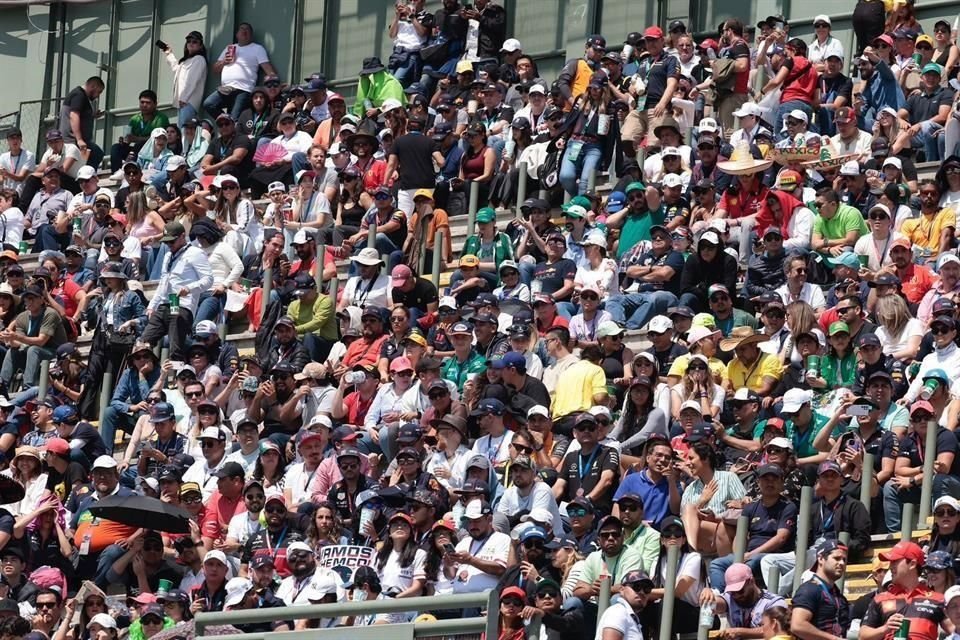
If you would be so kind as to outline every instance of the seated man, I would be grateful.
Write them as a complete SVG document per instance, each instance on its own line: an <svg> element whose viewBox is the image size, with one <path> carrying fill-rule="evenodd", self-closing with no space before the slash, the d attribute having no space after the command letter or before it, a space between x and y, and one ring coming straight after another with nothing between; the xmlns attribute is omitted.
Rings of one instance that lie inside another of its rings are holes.
<svg viewBox="0 0 960 640"><path fill-rule="evenodd" d="M902 127L905 122L908 126L894 143L895 150L904 147L907 139L912 149L923 149L926 162L943 160L942 146L945 138L937 134L945 125L950 114L954 95L954 90L941 86L942 67L938 64L931 62L922 67L922 77L919 90L911 94L906 103L898 112Z"/></svg>
<svg viewBox="0 0 960 640"><path fill-rule="evenodd" d="M52 300L49 292L36 285L29 285L22 295L22 300L25 310L17 315L13 323L13 330L7 329L0 331L0 340L8 347L0 371L0 381L5 389L10 388L16 375L22 371L23 377L22 388L27 389L36 386L39 381L41 361L54 359L58 347L67 342L67 338L62 317L48 302Z"/></svg>
<svg viewBox="0 0 960 640"><path fill-rule="evenodd" d="M643 244L637 244L620 259L620 268L625 277L622 283L622 294L612 296L606 300L606 310L614 321L630 330L639 329L646 325L652 317L665 314L668 308L677 304L684 261L683 254L673 250L671 234L664 226L656 225L650 228L652 247L649 251L642 251Z"/></svg>
<svg viewBox="0 0 960 640"><path fill-rule="evenodd" d="M816 206L819 213L815 218L811 243L811 248L825 256L836 256L846 250L852 250L860 236L868 234L869 230L861 213L851 205L841 204L838 193L831 188L819 190L816 197Z"/></svg>

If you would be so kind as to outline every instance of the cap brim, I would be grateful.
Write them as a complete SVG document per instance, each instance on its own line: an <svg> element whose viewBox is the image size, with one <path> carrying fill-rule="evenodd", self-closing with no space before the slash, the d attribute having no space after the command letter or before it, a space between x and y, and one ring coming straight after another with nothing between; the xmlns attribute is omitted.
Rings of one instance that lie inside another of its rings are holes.
<svg viewBox="0 0 960 640"><path fill-rule="evenodd" d="M743 588L749 580L749 578L740 581L731 583L727 583L725 587L725 593L733 593L738 592L743 589Z"/></svg>

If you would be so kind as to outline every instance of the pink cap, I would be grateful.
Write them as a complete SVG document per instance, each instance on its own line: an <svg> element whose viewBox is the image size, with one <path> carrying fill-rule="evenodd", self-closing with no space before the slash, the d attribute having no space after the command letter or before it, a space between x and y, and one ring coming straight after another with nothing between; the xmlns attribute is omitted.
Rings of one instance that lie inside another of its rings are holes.
<svg viewBox="0 0 960 640"><path fill-rule="evenodd" d="M409 359L404 356L394 359L391 363L389 369L390 372L404 371L407 370L412 371L414 367Z"/></svg>
<svg viewBox="0 0 960 640"><path fill-rule="evenodd" d="M393 286L397 286L404 283L407 280L413 277L413 272L407 265L401 264L397 264L390 273L393 280Z"/></svg>
<svg viewBox="0 0 960 640"><path fill-rule="evenodd" d="M156 595L152 593L141 593L131 600L139 604L153 604L157 602Z"/></svg>
<svg viewBox="0 0 960 640"><path fill-rule="evenodd" d="M936 415L936 412L932 405L926 400L919 400L910 405L910 413L911 415L916 412L922 410L929 412L931 414Z"/></svg>
<svg viewBox="0 0 960 640"><path fill-rule="evenodd" d="M726 586L725 593L732 593L740 591L753 576L752 570L745 563L736 563L729 566L725 571L724 578Z"/></svg>

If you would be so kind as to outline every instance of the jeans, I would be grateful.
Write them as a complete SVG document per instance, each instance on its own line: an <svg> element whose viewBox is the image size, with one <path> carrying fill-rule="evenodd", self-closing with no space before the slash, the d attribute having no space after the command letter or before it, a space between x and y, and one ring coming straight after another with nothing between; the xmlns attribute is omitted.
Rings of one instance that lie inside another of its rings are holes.
<svg viewBox="0 0 960 640"><path fill-rule="evenodd" d="M251 100L251 96L249 92L237 90L228 95L221 94L219 91L215 91L208 96L203 102L203 109L214 119L222 112L224 108L228 109L234 120L238 120L241 113L250 106Z"/></svg>
<svg viewBox="0 0 960 640"><path fill-rule="evenodd" d="M305 347L310 354L313 361L318 362L325 362L335 342L312 333L308 333L302 336L302 341Z"/></svg>
<svg viewBox="0 0 960 640"><path fill-rule="evenodd" d="M736 562L732 553L728 555L716 558L710 562L709 571L710 584L714 589L718 589L722 592L725 587L725 570ZM761 554L752 557L745 563L751 568L758 583L762 583L762 578L760 572L762 558L767 554Z"/></svg>
<svg viewBox="0 0 960 640"><path fill-rule="evenodd" d="M194 319L194 325L202 320L209 320L217 323L220 315L225 305L226 295L216 295L209 291L201 294L199 300L196 313Z"/></svg>
<svg viewBox="0 0 960 640"><path fill-rule="evenodd" d="M294 179L299 171L309 169L310 165L305 152L295 152L292 157L291 162L291 169Z"/></svg>
<svg viewBox="0 0 960 640"><path fill-rule="evenodd" d="M192 104L188 103L178 110L178 126L182 129L184 122L193 118L199 118L199 114Z"/></svg>
<svg viewBox="0 0 960 640"><path fill-rule="evenodd" d="M775 117L774 130L774 134L777 140L785 139L786 135L781 133L784 120L789 112L796 110L802 111L807 115L808 121L808 130L813 131L817 130L812 125L812 109L810 105L801 101L795 100L780 103Z"/></svg>
<svg viewBox="0 0 960 640"><path fill-rule="evenodd" d="M648 323L650 319L657 315L664 315L668 308L677 304L678 299L673 293L666 291L650 291L652 292L632 293L611 296L605 302L604 308L611 316L614 321L630 330L640 329Z"/></svg>
<svg viewBox="0 0 960 640"><path fill-rule="evenodd" d="M536 263L527 256L523 256L518 262L518 267L521 282L525 284L529 287L535 275L536 267Z"/></svg>
<svg viewBox="0 0 960 640"><path fill-rule="evenodd" d="M8 388L18 371L23 371L23 389L36 386L39 381L40 363L45 360L53 360L56 354L53 350L37 346L23 346L15 348L9 348L5 354L0 372L0 379Z"/></svg>
<svg viewBox="0 0 960 640"><path fill-rule="evenodd" d="M888 481L882 489L884 513L884 522L888 532L893 533L901 531L902 515L902 508L905 503L919 504L921 495L921 489L919 485L903 491L892 481ZM936 474L933 479L932 498L934 502L943 495L949 495L955 497L960 496L960 481L957 477L946 474Z"/></svg>
<svg viewBox="0 0 960 640"><path fill-rule="evenodd" d="M150 274L142 279L154 281L161 279L162 273L162 268L163 260L169 250L166 244L160 244L158 249L155 252L152 265L148 273L146 270L148 265L141 265L140 271L143 274L149 273Z"/></svg>
<svg viewBox="0 0 960 640"><path fill-rule="evenodd" d="M706 309L705 300L702 300L697 294L690 292L683 292L679 299L679 305L688 306L695 312L700 312Z"/></svg>
<svg viewBox="0 0 960 640"><path fill-rule="evenodd" d="M578 308L574 303L566 301L557 301L556 304L557 310L557 314L563 318L569 320L578 313Z"/></svg>
<svg viewBox="0 0 960 640"><path fill-rule="evenodd" d="M921 125L920 131L912 137L911 144L912 148L917 149L923 149L926 161L928 162L941 160L945 158L944 152L945 148L945 139L943 135L934 135L944 127L931 121L924 121Z"/></svg>
<svg viewBox="0 0 960 640"><path fill-rule="evenodd" d="M112 455L114 447L115 435L118 428L126 433L132 433L136 421L136 417L119 411L110 404L105 409L100 421L99 431L106 447L107 453Z"/></svg>
<svg viewBox="0 0 960 640"><path fill-rule="evenodd" d="M400 83L405 88L407 87L419 78L421 62L419 51L405 51L395 48L388 61L389 69L391 73Z"/></svg>
<svg viewBox="0 0 960 640"><path fill-rule="evenodd" d="M143 341L155 346L165 337L169 336L170 353L169 358L176 361L182 361L186 359L186 346L187 338L192 334L193 320L193 312L185 307L181 306L176 317L172 314L169 304L163 303L153 310L146 327L141 337Z"/></svg>
<svg viewBox="0 0 960 640"><path fill-rule="evenodd" d="M559 180L565 191L573 196L587 192L589 178L597 169L602 159L602 148L599 144L591 143L580 143L571 139L567 144L560 167ZM571 158L573 151L579 148L575 160Z"/></svg>
<svg viewBox="0 0 960 640"><path fill-rule="evenodd" d="M753 251L754 242L756 235L754 231L756 222L754 218L744 218L739 226L730 229L730 237L731 241L738 242L739 263L745 267Z"/></svg>
<svg viewBox="0 0 960 640"><path fill-rule="evenodd" d="M130 155L136 156L142 144L128 143L114 143L110 149L110 166L111 172L115 172L119 171Z"/></svg>
<svg viewBox="0 0 960 640"><path fill-rule="evenodd" d="M68 246L70 238L70 233L58 233L52 224L43 224L38 227L33 252L38 253L48 250L55 251L62 251Z"/></svg>

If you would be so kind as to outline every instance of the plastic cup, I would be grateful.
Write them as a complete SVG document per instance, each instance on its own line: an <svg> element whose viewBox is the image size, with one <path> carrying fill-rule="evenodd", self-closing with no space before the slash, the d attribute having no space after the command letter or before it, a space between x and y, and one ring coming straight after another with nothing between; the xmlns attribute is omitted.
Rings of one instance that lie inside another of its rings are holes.
<svg viewBox="0 0 960 640"><path fill-rule="evenodd" d="M940 382L936 379L928 379L924 381L922 389L920 393L920 397L924 400L929 400L936 391L939 386L940 386Z"/></svg>
<svg viewBox="0 0 960 640"><path fill-rule="evenodd" d="M611 116L606 114L599 114L598 119L597 135L605 135L609 132L611 120Z"/></svg>
<svg viewBox="0 0 960 640"><path fill-rule="evenodd" d="M172 586L172 581L163 579L160 579L158 585L158 592L169 592Z"/></svg>
<svg viewBox="0 0 960 640"><path fill-rule="evenodd" d="M29 245L27 241L21 241L19 244L19 254L22 255L27 254L29 250Z"/></svg>
<svg viewBox="0 0 960 640"><path fill-rule="evenodd" d="M178 293L170 293L168 296L168 302L171 312L178 313L180 306L180 297Z"/></svg>
<svg viewBox="0 0 960 640"><path fill-rule="evenodd" d="M250 292L252 288L252 281L249 279L244 279L246 278L242 279L241 280L241 285L244 290L246 293L250 293Z"/></svg>
<svg viewBox="0 0 960 640"><path fill-rule="evenodd" d="M858 257L860 264L862 268L867 268L869 261L869 256L865 255L858 255Z"/></svg>
<svg viewBox="0 0 960 640"><path fill-rule="evenodd" d="M808 371L813 373L819 372L820 360L820 355L808 355L806 361L806 366Z"/></svg>

